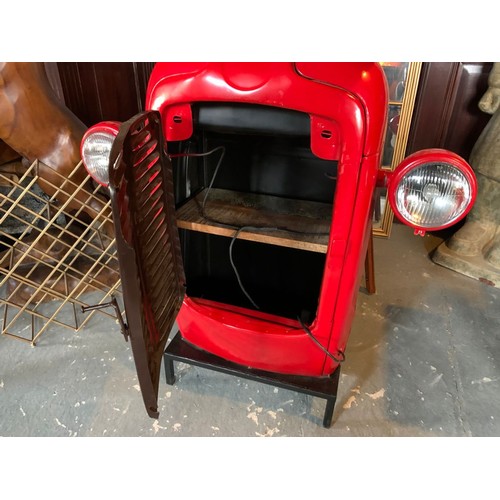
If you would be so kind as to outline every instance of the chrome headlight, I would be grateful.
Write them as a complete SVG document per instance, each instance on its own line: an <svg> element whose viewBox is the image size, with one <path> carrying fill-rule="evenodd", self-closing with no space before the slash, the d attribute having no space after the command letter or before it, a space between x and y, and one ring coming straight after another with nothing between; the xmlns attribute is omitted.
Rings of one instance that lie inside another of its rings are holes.
<svg viewBox="0 0 500 500"><path fill-rule="evenodd" d="M81 156L85 167L89 174L95 181L104 186L109 185L109 161L111 149L115 138L118 133L118 128L119 124L114 122L102 122L90 128L85 134L81 143Z"/></svg>
<svg viewBox="0 0 500 500"><path fill-rule="evenodd" d="M389 184L389 199L391 207L400 220L406 224L416 228L417 232L424 232L428 230L437 230L453 225L464 217L472 207L476 194L476 181L471 167L459 156L447 151L435 149L421 151L410 156L401 163L393 174Z"/></svg>

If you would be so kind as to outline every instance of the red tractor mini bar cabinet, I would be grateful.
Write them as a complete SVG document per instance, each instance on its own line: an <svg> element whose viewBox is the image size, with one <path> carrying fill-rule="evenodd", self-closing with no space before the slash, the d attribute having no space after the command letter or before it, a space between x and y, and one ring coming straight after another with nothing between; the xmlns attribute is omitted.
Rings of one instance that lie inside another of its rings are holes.
<svg viewBox="0 0 500 500"><path fill-rule="evenodd" d="M126 317L121 330L130 338L145 405L150 417L158 417L157 400L162 358L165 362L167 383L174 384L173 361L178 360L300 391L327 399L323 426L331 424L341 365L350 332L360 280L371 231L372 197L377 182L386 180L379 169L387 120L387 84L381 67L375 63L157 63L148 84L146 110L123 124L105 122L90 128L82 142L82 154L87 170L99 182L110 187ZM475 181L468 165L456 155L440 150L430 150L411 156L389 181L391 205L401 219L420 233L456 222L466 214L475 199ZM167 346L167 341L175 321L180 330Z"/></svg>

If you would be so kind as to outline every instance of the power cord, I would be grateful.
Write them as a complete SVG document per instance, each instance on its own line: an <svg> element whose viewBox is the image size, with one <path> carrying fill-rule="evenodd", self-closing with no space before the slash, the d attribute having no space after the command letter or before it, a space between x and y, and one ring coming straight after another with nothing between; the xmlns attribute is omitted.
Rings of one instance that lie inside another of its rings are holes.
<svg viewBox="0 0 500 500"><path fill-rule="evenodd" d="M312 333L308 327L307 327L299 316L297 316L298 321L305 332L318 347L328 356L333 360L339 364L345 361L345 355L343 351L338 350L337 352L341 355L340 359L336 357L325 348L316 338Z"/></svg>

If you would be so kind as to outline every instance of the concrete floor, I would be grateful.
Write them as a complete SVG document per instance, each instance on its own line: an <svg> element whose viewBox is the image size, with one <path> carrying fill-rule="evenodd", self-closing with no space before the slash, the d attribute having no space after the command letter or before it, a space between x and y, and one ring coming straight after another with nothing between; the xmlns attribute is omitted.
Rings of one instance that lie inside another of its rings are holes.
<svg viewBox="0 0 500 500"><path fill-rule="evenodd" d="M150 419L144 410L129 345L123 341L115 322L97 313L89 326L79 332L54 328L43 334L36 348L4 336L0 337L0 436L331 436L500 436L500 365L500 290L435 265L428 256L441 240L434 235L415 237L410 229L396 224L389 240L375 238L376 294L369 296L360 289L357 313L343 366L333 424L329 430L322 427L324 400L182 364L177 364L177 383L168 387L162 377L159 394L159 420Z"/></svg>

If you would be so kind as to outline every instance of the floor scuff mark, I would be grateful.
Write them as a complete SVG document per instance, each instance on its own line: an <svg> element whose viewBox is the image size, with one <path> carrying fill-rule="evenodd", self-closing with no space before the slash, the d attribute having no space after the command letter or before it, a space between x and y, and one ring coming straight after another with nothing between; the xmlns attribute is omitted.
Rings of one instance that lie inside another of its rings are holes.
<svg viewBox="0 0 500 500"><path fill-rule="evenodd" d="M472 385L477 384L488 383L497 381L499 379L492 379L488 377L483 377L483 378L479 380L475 380L471 381L471 383Z"/></svg>
<svg viewBox="0 0 500 500"><path fill-rule="evenodd" d="M372 399L374 400L379 399L383 397L385 393L385 389L383 388L380 389L380 390L376 392L371 394L369 393L364 393Z"/></svg>
<svg viewBox="0 0 500 500"><path fill-rule="evenodd" d="M61 423L57 417L56 416L55 421L57 425L62 427L66 429L67 429L67 426Z"/></svg>
<svg viewBox="0 0 500 500"><path fill-rule="evenodd" d="M344 409L349 409L351 408L353 403L355 403L357 407L357 405L356 396L353 395L352 397L351 395L343 406Z"/></svg>
<svg viewBox="0 0 500 500"><path fill-rule="evenodd" d="M157 434L161 428L162 431L163 430L167 430L167 428L159 425L158 419L157 421L156 419L152 426L153 429L155 434Z"/></svg>
<svg viewBox="0 0 500 500"><path fill-rule="evenodd" d="M255 410L255 411L250 412L247 416L247 418L251 419L257 425L259 425L258 418L258 414L260 414L262 412L263 408L261 407L257 407Z"/></svg>
<svg viewBox="0 0 500 500"><path fill-rule="evenodd" d="M433 387L435 385L442 379L443 375L442 373L438 375L429 385L431 387Z"/></svg>
<svg viewBox="0 0 500 500"><path fill-rule="evenodd" d="M274 435L275 434L280 432L278 428L277 427L272 429L266 426L267 428L266 432L264 434L256 432L255 433L257 436L262 437L270 437Z"/></svg>

